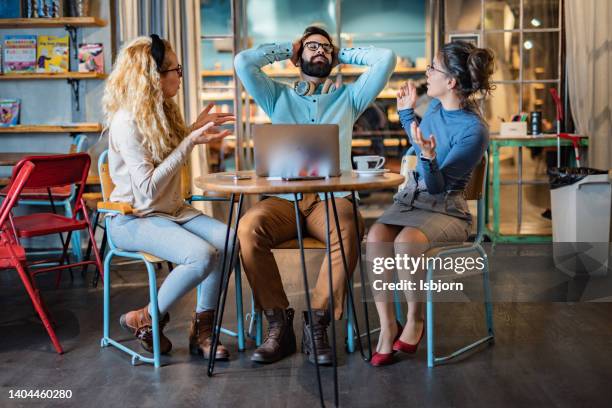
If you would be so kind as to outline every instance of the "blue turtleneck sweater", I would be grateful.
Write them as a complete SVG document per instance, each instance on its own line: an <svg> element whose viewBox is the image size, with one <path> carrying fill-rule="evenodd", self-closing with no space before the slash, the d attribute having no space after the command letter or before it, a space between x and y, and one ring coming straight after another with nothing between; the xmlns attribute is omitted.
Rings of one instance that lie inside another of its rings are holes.
<svg viewBox="0 0 612 408"><path fill-rule="evenodd" d="M419 126L424 138L428 139L432 133L436 139L435 157L432 161L421 157L418 161L417 169L418 175L423 177L429 194L436 194L448 191L462 190L466 187L472 172L482 157L488 146L489 136L487 127L477 114L464 109L450 110L445 110L439 100L434 99L431 103ZM410 131L410 124L415 118L414 109L399 110L400 121L408 136L419 158L422 151L413 141Z"/></svg>

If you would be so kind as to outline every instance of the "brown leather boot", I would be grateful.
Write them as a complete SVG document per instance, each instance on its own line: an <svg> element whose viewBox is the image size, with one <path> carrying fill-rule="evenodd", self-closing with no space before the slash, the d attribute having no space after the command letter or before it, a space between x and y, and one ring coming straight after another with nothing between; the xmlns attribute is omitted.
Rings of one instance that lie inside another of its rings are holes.
<svg viewBox="0 0 612 408"><path fill-rule="evenodd" d="M189 347L191 354L197 354L203 356L205 360L210 358L210 353L212 346L214 310L210 310L194 314L190 330L189 341ZM215 360L225 360L229 358L229 353L219 340L215 356Z"/></svg>
<svg viewBox="0 0 612 408"><path fill-rule="evenodd" d="M143 307L145 308L128 312L120 317L120 324L125 330L134 334L144 349L149 352L153 353L153 342L152 319L148 311L148 306ZM172 344L168 338L164 335L163 330L170 319L169 313L167 313L159 320L160 336L160 354L166 354L170 352L172 348Z"/></svg>
<svg viewBox="0 0 612 408"><path fill-rule="evenodd" d="M296 340L293 325L294 310L290 308L286 310L278 309L273 309L263 310L269 324L268 332L264 342L255 350L251 358L252 361L262 363L272 363L296 352Z"/></svg>
<svg viewBox="0 0 612 408"><path fill-rule="evenodd" d="M328 337L327 330L330 323L330 317L327 310L317 309L313 309L312 312L313 318L313 322L312 326L314 338L314 344L316 345L317 355L317 360L319 365L329 365L333 363L333 356ZM309 361L314 364L315 360L313 345L310 329L310 325L308 311L303 311L303 327L302 348L302 352L307 354Z"/></svg>

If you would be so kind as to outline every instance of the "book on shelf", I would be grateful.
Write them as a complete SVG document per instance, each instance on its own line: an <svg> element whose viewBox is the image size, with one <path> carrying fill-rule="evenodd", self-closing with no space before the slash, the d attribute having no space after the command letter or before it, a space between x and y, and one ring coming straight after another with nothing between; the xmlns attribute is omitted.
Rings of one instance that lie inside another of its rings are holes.
<svg viewBox="0 0 612 408"><path fill-rule="evenodd" d="M69 36L67 35L63 37L42 35L38 37L37 73L63 73L69 71Z"/></svg>
<svg viewBox="0 0 612 408"><path fill-rule="evenodd" d="M18 99L0 99L0 127L16 126L19 122L20 102Z"/></svg>
<svg viewBox="0 0 612 408"><path fill-rule="evenodd" d="M22 0L0 0L0 18L4 19L5 18L20 18L21 14Z"/></svg>
<svg viewBox="0 0 612 408"><path fill-rule="evenodd" d="M84 44L79 44L78 49L78 72L91 72L104 73L104 63L103 44L99 43Z"/></svg>
<svg viewBox="0 0 612 408"><path fill-rule="evenodd" d="M26 18L58 18L66 15L65 11L68 7L66 0L2 0L2 2L14 3L18 4L18 15L11 17L12 18L17 18L21 17ZM1 17L5 19L10 17Z"/></svg>
<svg viewBox="0 0 612 408"><path fill-rule="evenodd" d="M31 73L36 71L36 60L37 40L36 35L8 35L4 37L3 52L3 73Z"/></svg>

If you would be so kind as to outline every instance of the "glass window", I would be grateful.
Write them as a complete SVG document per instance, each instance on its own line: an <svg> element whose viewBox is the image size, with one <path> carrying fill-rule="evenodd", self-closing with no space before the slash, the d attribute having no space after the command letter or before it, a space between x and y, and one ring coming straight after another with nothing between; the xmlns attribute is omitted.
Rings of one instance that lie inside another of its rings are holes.
<svg viewBox="0 0 612 408"><path fill-rule="evenodd" d="M524 29L559 28L559 0L523 0L524 25Z"/></svg>
<svg viewBox="0 0 612 408"><path fill-rule="evenodd" d="M484 103L484 111L492 132L498 132L502 120L510 120L512 116L520 112L540 111L542 115L542 128L544 132L554 132L556 109L549 92L554 86L561 95L560 82L560 61L561 51L559 45L561 23L559 19L561 0L483 0L477 1L467 0L461 1L445 0L447 39L449 34L464 29L471 29L480 34L484 46L491 48L495 54L496 70L493 76L493 81L497 86L490 99ZM473 22L476 17L481 23Z"/></svg>
<svg viewBox="0 0 612 408"><path fill-rule="evenodd" d="M507 0L503 1L495 0L485 0L484 5L485 9L484 24L485 30L505 30L518 29L520 24L520 0Z"/></svg>
<svg viewBox="0 0 612 408"><path fill-rule="evenodd" d="M501 33L489 33L485 35L485 42L486 46L492 49L496 57L496 70L493 78L495 81L506 80L518 80L520 72L520 51L519 47L520 33L503 32Z"/></svg>
<svg viewBox="0 0 612 408"><path fill-rule="evenodd" d="M523 78L527 80L559 79L559 32L527 32L523 34Z"/></svg>
<svg viewBox="0 0 612 408"><path fill-rule="evenodd" d="M473 31L480 30L481 26L481 0L455 0L451 1L446 1L445 4L446 28L448 32L463 31Z"/></svg>

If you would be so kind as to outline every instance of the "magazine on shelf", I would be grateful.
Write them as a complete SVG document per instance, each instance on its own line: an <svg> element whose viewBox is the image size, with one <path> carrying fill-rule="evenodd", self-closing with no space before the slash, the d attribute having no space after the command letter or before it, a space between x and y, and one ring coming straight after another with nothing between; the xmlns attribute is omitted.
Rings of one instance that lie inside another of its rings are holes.
<svg viewBox="0 0 612 408"><path fill-rule="evenodd" d="M31 73L36 71L36 55L37 39L36 35L8 35L4 37L3 52L3 70L5 74L29 72Z"/></svg>
<svg viewBox="0 0 612 408"><path fill-rule="evenodd" d="M103 44L99 43L91 43L87 44L79 44L78 51L78 58L79 62L78 67L79 72L91 72L104 73L104 65Z"/></svg>
<svg viewBox="0 0 612 408"><path fill-rule="evenodd" d="M69 36L67 35L63 37L53 36L46 36L42 35L38 37L38 47L37 72L46 73L61 73L69 71Z"/></svg>
<svg viewBox="0 0 612 408"><path fill-rule="evenodd" d="M19 99L0 99L0 126L4 127L17 125L19 123L20 103Z"/></svg>

